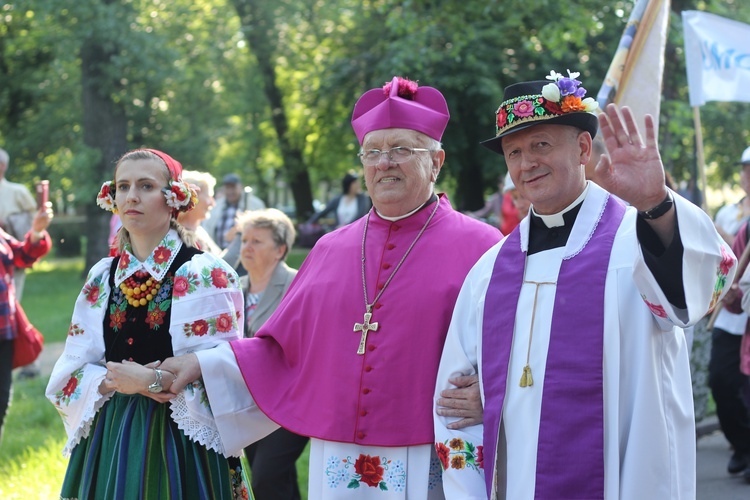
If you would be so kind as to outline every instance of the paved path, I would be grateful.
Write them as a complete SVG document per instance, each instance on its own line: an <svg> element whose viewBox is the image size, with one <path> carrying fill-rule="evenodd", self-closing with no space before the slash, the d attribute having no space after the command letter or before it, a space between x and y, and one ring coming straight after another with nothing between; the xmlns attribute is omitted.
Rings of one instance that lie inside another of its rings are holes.
<svg viewBox="0 0 750 500"><path fill-rule="evenodd" d="M715 418L708 418L699 423L697 451L697 500L750 500L750 484L746 483L741 476L730 476L726 471L726 465L730 456L730 450L727 442L720 431L716 431L717 426ZM42 376L48 377L56 361L63 352L63 343L50 343L45 345L40 358L40 367Z"/></svg>
<svg viewBox="0 0 750 500"><path fill-rule="evenodd" d="M731 454L729 445L721 431L716 431L699 438L697 446L697 500L750 500L750 484L746 483L741 475L731 476L726 472L726 466Z"/></svg>

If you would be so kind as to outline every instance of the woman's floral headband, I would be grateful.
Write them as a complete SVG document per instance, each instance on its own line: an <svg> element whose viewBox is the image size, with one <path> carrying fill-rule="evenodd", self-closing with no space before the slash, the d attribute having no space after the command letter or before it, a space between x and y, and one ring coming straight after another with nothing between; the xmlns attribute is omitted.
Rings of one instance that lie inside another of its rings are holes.
<svg viewBox="0 0 750 500"><path fill-rule="evenodd" d="M167 187L162 189L167 205L172 208L175 215L179 212L187 212L191 210L197 202L197 192L191 185L181 180L170 180ZM118 210L115 203L115 191L116 189L114 181L107 181L102 186L97 196L97 205L103 209L117 214Z"/></svg>
<svg viewBox="0 0 750 500"><path fill-rule="evenodd" d="M546 79L553 81L541 87L541 94L523 95L506 100L499 107L496 112L496 137L523 123L532 122L540 122L575 112L594 112L598 107L598 103L592 98L584 98L587 90L580 86L581 82L576 79L581 73L568 71L568 78L552 70Z"/></svg>

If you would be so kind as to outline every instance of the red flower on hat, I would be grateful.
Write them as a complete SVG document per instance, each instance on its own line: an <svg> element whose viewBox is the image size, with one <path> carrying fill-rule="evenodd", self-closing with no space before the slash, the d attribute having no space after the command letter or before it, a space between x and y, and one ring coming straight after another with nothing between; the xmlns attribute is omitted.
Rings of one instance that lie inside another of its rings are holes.
<svg viewBox="0 0 750 500"><path fill-rule="evenodd" d="M497 116L497 125L498 129L503 128L507 124L508 118L508 114L505 110L505 109L501 107L501 108L498 109Z"/></svg>
<svg viewBox="0 0 750 500"><path fill-rule="evenodd" d="M401 77L397 77L398 87L398 97L404 98L412 101L417 92L418 87L418 83ZM384 85L383 90L385 95L389 95L392 87L392 82L389 82Z"/></svg>
<svg viewBox="0 0 750 500"><path fill-rule="evenodd" d="M548 100L545 99L544 104L543 102L543 107L549 112L556 115L563 114L563 113L562 109L558 103Z"/></svg>
<svg viewBox="0 0 750 500"><path fill-rule="evenodd" d="M514 114L518 117L527 117L533 115L534 111L534 107L532 102L528 100L524 100L514 104L513 109Z"/></svg>

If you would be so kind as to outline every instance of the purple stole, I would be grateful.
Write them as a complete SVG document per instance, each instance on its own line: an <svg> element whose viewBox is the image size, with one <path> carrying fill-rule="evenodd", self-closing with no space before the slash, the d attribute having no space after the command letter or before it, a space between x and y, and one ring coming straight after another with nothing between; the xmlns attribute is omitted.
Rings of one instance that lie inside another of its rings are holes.
<svg viewBox="0 0 750 500"><path fill-rule="evenodd" d="M578 254L563 260L558 277L544 385L538 442L535 499L604 498L603 368L604 290L613 242L625 212L625 205L609 195L604 211L589 240ZM485 399L484 448L485 464L490 464L485 475L488 498L491 498L499 427L503 409L518 300L524 277L526 253L521 250L519 225L508 237L497 256L485 300L482 356ZM512 373L510 383L518 383L522 373ZM525 390L541 390L534 386Z"/></svg>

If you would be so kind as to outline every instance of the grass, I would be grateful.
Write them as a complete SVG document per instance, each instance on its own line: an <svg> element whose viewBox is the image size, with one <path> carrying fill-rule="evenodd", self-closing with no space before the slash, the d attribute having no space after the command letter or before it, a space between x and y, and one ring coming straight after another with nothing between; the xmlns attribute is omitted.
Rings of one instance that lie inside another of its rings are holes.
<svg viewBox="0 0 750 500"><path fill-rule="evenodd" d="M45 342L65 342L76 298L86 279L82 277L84 262L82 257L65 259L51 259L43 260L34 266L27 274L22 304L30 320L45 337Z"/></svg>
<svg viewBox="0 0 750 500"><path fill-rule="evenodd" d="M6 418L3 440L0 444L0 499L18 500L58 498L68 460L63 457L61 452L65 441L65 434L62 423L55 409L44 396L47 377L29 380L19 379L14 380L13 401ZM76 297L82 286L83 258L45 259L28 272L24 292L23 305L30 319L45 336L45 343L64 342ZM307 498L308 467L309 445L297 464L299 483L303 498ZM306 249L294 249L286 260L291 267L298 268L308 253Z"/></svg>

